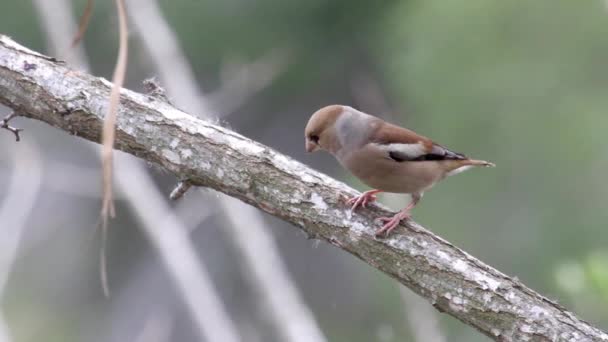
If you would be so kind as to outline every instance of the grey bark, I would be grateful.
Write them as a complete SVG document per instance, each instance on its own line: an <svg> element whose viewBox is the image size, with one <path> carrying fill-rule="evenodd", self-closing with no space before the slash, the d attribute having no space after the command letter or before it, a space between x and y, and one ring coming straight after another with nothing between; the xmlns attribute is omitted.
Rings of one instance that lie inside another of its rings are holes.
<svg viewBox="0 0 608 342"><path fill-rule="evenodd" d="M608 334L581 320L561 306L530 289L518 281L498 271L411 221L387 239L376 239L374 218L389 213L383 206L375 206L350 215L343 198L356 194L354 190L272 149L210 122L201 120L157 99L124 89L121 93L121 104L118 116L116 148L155 164L174 174L176 178L189 181L195 185L209 187L235 197L264 211L292 223L313 238L324 240L350 253L387 274L427 299L440 311L451 315L498 341L608 341ZM23 116L42 121L67 132L99 143L102 122L108 101L111 85L107 80L69 69L61 63L21 46L4 36L0 36L0 101Z"/></svg>

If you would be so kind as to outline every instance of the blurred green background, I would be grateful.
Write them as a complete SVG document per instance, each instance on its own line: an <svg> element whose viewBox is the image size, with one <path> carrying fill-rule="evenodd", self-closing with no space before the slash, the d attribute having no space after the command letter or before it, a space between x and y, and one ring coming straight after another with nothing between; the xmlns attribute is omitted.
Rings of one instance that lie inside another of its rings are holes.
<svg viewBox="0 0 608 342"><path fill-rule="evenodd" d="M608 144L604 141L608 127L608 6L601 0L488 1L484 0L332 1L302 0L165 0L160 2L188 57L202 88L209 93L221 86L226 64L233 60L252 61L274 49L288 50L289 62L272 82L223 119L234 129L363 190L363 186L341 169L330 156L304 154L302 132L309 115L321 106L334 103L347 104L414 129L457 151L497 163L497 168L472 171L453 177L428 192L413 214L418 222L489 264L566 306L584 319L608 330L608 223L606 171L608 167ZM29 221L27 235L36 241L21 253L4 299L7 319L19 341L82 341L120 329L111 318L121 298L103 299L97 284L97 242L92 239L99 200L48 190L40 199L34 216ZM333 247L314 244L286 224L268 217L290 270L330 341L412 341L396 282ZM273 340L253 317L255 309L240 304L248 292L242 289L233 255L212 242L223 239L220 226L208 223L192 234L235 316L254 323L264 340ZM128 286L128 275L141 266L139 260L156 258L123 206L118 208L123 214L113 225L110 238L110 275L116 292ZM98 1L84 43L94 74L110 78L116 55L117 33L113 2ZM44 125L20 120L28 138L37 139L47 162L58 160L93 168L98 167L97 158L79 146L84 143ZM0 32L35 50L46 51L47 44L31 1L5 0L0 11ZM132 40L127 87L141 92L141 80L155 74L135 36ZM441 315L441 328L448 341L487 341L486 337L446 315ZM169 193L173 180L167 175L155 175L163 192ZM9 132L0 132L0 140L7 150L14 143ZM175 340L190 341L193 335L183 331ZM85 1L75 1L76 15L82 11ZM405 198L390 203L397 209L406 203ZM164 287L171 297L176 297L170 284ZM186 320L187 314L178 306L177 312ZM156 271L164 272L156 260ZM3 162L4 174L10 166Z"/></svg>

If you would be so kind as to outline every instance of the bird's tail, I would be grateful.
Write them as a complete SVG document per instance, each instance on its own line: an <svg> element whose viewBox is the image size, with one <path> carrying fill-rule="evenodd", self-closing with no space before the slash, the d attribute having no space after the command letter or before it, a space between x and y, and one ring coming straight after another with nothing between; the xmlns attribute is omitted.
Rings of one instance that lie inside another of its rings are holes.
<svg viewBox="0 0 608 342"><path fill-rule="evenodd" d="M476 166L489 167L493 167L496 165L488 161L469 159L463 159L461 160L455 160L450 163L445 164L446 176L451 176L460 173Z"/></svg>
<svg viewBox="0 0 608 342"><path fill-rule="evenodd" d="M494 163L482 160L477 160L469 159L465 161L464 165L480 166L485 167L494 167L496 166Z"/></svg>

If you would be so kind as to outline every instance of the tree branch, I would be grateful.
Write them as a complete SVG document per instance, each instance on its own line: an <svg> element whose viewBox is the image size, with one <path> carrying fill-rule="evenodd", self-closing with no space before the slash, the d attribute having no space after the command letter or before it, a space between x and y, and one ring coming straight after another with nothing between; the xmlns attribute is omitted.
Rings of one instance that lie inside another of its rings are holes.
<svg viewBox="0 0 608 342"><path fill-rule="evenodd" d="M163 101L124 89L121 93L121 102L117 122L116 148L158 165L182 180L187 180L194 185L210 187L246 202L262 210L292 223L314 238L322 239L352 254L389 275L430 301L440 311L445 312L474 327L495 340L506 341L608 341L608 335L576 317L562 307L480 261L413 222L409 222L409 229L401 229L386 240L377 240L374 236L374 218L388 214L384 207L374 206L351 216L342 198L355 194L354 190L267 147L229 130L191 116ZM0 36L0 102L27 117L42 121L70 133L99 143L102 123L112 85L106 80L72 70L52 58L46 57L21 46L4 36ZM23 65L37 65L33 69Z"/></svg>

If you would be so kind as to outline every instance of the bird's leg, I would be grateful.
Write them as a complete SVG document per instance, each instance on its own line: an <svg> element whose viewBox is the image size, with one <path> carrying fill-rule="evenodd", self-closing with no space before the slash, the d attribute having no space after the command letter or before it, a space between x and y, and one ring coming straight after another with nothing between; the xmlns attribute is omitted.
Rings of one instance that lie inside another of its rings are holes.
<svg viewBox="0 0 608 342"><path fill-rule="evenodd" d="M383 235L388 236L392 230L396 228L402 220L406 219L411 217L410 211L415 207L422 197L422 193L421 195L416 193L411 195L412 196L412 200L407 206L392 217L381 217L376 220L378 220L385 223L381 228L376 231L375 235L379 236Z"/></svg>
<svg viewBox="0 0 608 342"><path fill-rule="evenodd" d="M351 210L351 212L355 210L357 207L361 206L365 208L368 203L376 200L376 198L375 194L382 192L383 191L379 190L373 189L375 190L369 190L363 193L359 196L354 197L348 200L346 204L352 205Z"/></svg>

